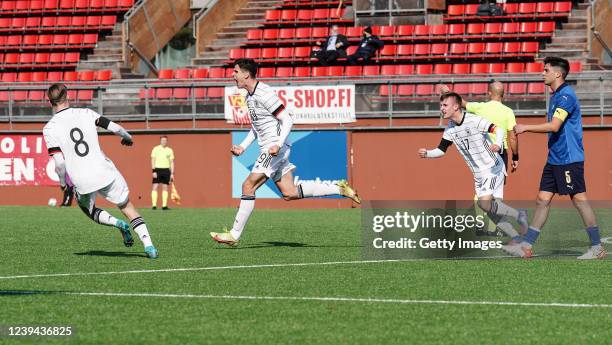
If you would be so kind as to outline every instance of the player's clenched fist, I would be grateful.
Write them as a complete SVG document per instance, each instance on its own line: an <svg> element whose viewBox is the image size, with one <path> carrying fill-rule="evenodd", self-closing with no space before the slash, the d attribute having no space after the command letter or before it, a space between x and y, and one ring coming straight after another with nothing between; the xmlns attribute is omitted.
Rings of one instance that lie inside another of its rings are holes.
<svg viewBox="0 0 612 345"><path fill-rule="evenodd" d="M280 149L281 148L277 145L273 145L275 146L270 147L268 151L269 154L273 156L277 156Z"/></svg>
<svg viewBox="0 0 612 345"><path fill-rule="evenodd" d="M236 156L240 156L244 151L244 148L240 146L237 145L233 145L231 149L231 153Z"/></svg>
<svg viewBox="0 0 612 345"><path fill-rule="evenodd" d="M492 144L490 147L491 151L494 152L499 152L500 150L500 146L499 146L496 144Z"/></svg>
<svg viewBox="0 0 612 345"><path fill-rule="evenodd" d="M130 139L124 138L121 140L121 144L125 146L132 146L133 144L133 142L131 138Z"/></svg>
<svg viewBox="0 0 612 345"><path fill-rule="evenodd" d="M418 150L418 154L420 158L426 158L427 156L427 150L424 148L422 148Z"/></svg>

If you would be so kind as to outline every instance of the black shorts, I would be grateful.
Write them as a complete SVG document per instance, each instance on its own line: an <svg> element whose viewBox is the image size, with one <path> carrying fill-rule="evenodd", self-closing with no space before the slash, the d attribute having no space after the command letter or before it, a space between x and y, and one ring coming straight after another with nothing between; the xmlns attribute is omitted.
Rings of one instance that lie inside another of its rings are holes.
<svg viewBox="0 0 612 345"><path fill-rule="evenodd" d="M157 177L152 179L152 183L157 184L159 183L169 185L170 182L171 172L169 168L161 168L163 169L156 168L155 171L157 173Z"/></svg>
<svg viewBox="0 0 612 345"><path fill-rule="evenodd" d="M571 195L586 192L586 188L584 176L584 162L576 162L571 164L561 165L552 165L547 163L544 168L543 171L540 184L540 191L544 191L554 193L561 195Z"/></svg>

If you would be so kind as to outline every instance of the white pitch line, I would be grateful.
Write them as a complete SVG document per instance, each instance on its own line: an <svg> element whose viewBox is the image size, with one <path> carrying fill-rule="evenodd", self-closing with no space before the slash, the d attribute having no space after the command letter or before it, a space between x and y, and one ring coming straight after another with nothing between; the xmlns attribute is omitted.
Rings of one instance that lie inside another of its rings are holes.
<svg viewBox="0 0 612 345"><path fill-rule="evenodd" d="M173 272L186 272L195 271L218 270L238 269L259 268L299 267L306 266L342 265L360 264L381 263L408 261L406 260L363 260L361 261L347 261L325 262L297 263L268 264L252 265L221 266L186 268L175 268L148 270L111 271L103 272L85 272L63 273L38 274L26 275L4 276L0 276L0 280L22 279L29 278L57 277L80 276L103 275L129 274L148 273Z"/></svg>
<svg viewBox="0 0 612 345"><path fill-rule="evenodd" d="M179 294L141 293L97 292L65 292L59 291L55 292L42 293L53 295L83 296L106 297L137 297L160 298L204 299L252 300L287 301L309 301L332 302L384 303L391 304L421 304L444 305L466 305L511 306L542 307L573 308L612 308L612 304L591 304L569 303L521 302L497 301L479 301L457 300L424 300L402 299L363 298L343 297L324 297L292 296L252 296L230 295L213 295ZM31 295L38 294L36 291L16 291L15 294Z"/></svg>

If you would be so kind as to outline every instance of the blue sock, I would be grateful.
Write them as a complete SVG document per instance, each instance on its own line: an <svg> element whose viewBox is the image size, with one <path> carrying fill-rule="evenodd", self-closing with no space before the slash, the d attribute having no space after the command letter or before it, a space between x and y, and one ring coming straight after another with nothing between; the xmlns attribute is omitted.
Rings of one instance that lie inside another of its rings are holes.
<svg viewBox="0 0 612 345"><path fill-rule="evenodd" d="M520 235L518 235L514 237L511 239L518 242L522 241L522 236Z"/></svg>
<svg viewBox="0 0 612 345"><path fill-rule="evenodd" d="M524 241L530 244L531 245L535 244L536 241L540 233L541 232L537 229L530 226L528 229L527 233L525 234Z"/></svg>
<svg viewBox="0 0 612 345"><path fill-rule="evenodd" d="M586 231L589 237L592 246L596 246L601 244L600 235L598 226L593 226L588 228L587 227Z"/></svg>

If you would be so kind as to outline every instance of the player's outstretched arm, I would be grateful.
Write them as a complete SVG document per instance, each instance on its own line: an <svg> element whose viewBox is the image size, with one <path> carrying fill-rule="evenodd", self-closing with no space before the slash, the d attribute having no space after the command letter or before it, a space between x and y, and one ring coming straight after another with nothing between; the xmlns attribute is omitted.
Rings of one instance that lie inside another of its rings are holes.
<svg viewBox="0 0 612 345"><path fill-rule="evenodd" d="M438 148L432 150L428 150L424 148L419 149L417 153L418 153L419 157L424 158L439 158L444 156L447 149L452 143L452 141L447 140L443 138L442 138Z"/></svg>
<svg viewBox="0 0 612 345"><path fill-rule="evenodd" d="M121 126L105 117L101 116L96 121L96 125L106 129L121 137L122 139L121 144L128 146L132 146L133 142L131 135Z"/></svg>
<svg viewBox="0 0 612 345"><path fill-rule="evenodd" d="M527 124L517 124L514 129L516 134L521 134L525 132L540 133L550 133L550 132L554 133L558 132L561 127L564 121L556 117L552 117L554 118L550 121L542 124L531 125Z"/></svg>

